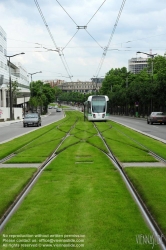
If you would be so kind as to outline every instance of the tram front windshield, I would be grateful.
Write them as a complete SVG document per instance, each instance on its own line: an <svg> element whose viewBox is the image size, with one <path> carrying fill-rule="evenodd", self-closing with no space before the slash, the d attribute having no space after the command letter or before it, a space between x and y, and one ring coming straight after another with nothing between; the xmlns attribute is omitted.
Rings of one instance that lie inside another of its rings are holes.
<svg viewBox="0 0 166 250"><path fill-rule="evenodd" d="M106 101L104 97L93 97L92 100L92 112L96 113L100 113L105 112L106 106Z"/></svg>

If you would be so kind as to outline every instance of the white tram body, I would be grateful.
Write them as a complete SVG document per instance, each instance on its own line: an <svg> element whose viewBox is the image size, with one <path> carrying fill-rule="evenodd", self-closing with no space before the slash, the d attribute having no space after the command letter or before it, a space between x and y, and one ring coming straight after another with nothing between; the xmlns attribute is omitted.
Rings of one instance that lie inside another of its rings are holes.
<svg viewBox="0 0 166 250"><path fill-rule="evenodd" d="M87 100L84 104L84 106L85 110L84 110L86 118L90 121L104 121L108 120L108 116L109 116L107 109L108 111L108 104L109 98L107 96L101 95L92 95L94 96L89 96Z"/></svg>

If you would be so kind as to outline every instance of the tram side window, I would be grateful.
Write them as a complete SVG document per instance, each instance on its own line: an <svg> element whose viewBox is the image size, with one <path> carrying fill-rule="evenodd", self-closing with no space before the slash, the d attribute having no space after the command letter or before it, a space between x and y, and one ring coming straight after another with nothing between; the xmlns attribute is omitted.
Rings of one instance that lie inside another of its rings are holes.
<svg viewBox="0 0 166 250"><path fill-rule="evenodd" d="M106 113L109 113L109 101L107 101Z"/></svg>
<svg viewBox="0 0 166 250"><path fill-rule="evenodd" d="M92 113L91 112L91 103L92 102L88 101L88 114Z"/></svg>

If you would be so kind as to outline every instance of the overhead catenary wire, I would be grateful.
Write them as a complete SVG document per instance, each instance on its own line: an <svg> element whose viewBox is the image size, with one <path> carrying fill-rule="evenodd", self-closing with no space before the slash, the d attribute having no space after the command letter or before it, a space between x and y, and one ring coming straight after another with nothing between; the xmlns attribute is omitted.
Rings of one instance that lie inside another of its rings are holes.
<svg viewBox="0 0 166 250"><path fill-rule="evenodd" d="M121 15L123 9L125 4L126 0L123 0L118 14L117 18L115 23L110 37L107 45L104 49L104 51L101 58L98 68L95 75L97 78L99 74L105 58L109 47L115 32L117 26Z"/></svg>
<svg viewBox="0 0 166 250"><path fill-rule="evenodd" d="M99 47L103 49L103 48L92 35L86 30L85 30L93 40L97 43Z"/></svg>
<svg viewBox="0 0 166 250"><path fill-rule="evenodd" d="M127 43L133 42L141 40L144 40L155 37L166 35L166 33L162 33L164 34L161 34L150 36L140 38L132 40L132 39L130 40L117 43L111 45L117 45ZM40 43L35 43L33 42L20 40L18 39L8 38L8 40L18 41L19 42L24 43L28 43L35 44L35 45ZM80 46L74 46L70 47L69 47L69 46L66 48L75 48ZM96 47L94 46L81 46L82 47ZM10 48L20 48L20 46L18 47L7 47ZM50 44L48 45L49 44L45 45L46 46L51 46ZM166 47L162 48L162 49L166 49L164 48ZM102 47L104 47L103 45ZM22 48L24 48L23 46Z"/></svg>
<svg viewBox="0 0 166 250"><path fill-rule="evenodd" d="M103 49L103 53L101 63L98 68L99 72L97 72L97 74L98 76L101 69L103 63L107 53L109 51L110 45L112 41L113 36L116 29L116 25L118 24L115 23L113 31L111 35L112 35L109 40L107 46L104 46L106 47L100 45L92 35L86 30L87 32L96 43L99 47ZM68 46L71 41L76 35L78 31L78 29L75 34L73 36L65 46L66 47L60 47L62 48L61 51L62 52L65 48L69 48L69 46ZM106 0L105 0L98 9L92 17L87 24L89 24L89 23L93 18L99 10L103 4L104 4ZM117 21L118 22L120 18L120 15L119 15L118 14ZM127 51L129 50L124 50L120 49L122 50L119 49L119 51ZM123 3L121 6L121 7L123 11ZM135 39L137 40L133 40L136 41L141 39L139 39ZM75 21L73 20L76 25L77 25ZM146 39L147 38L142 38L142 39ZM125 1L123 1L124 3L125 5ZM131 42L133 41L129 41L127 42ZM62 59L61 60L66 59L64 58ZM66 63L65 60L64 61L64 63ZM66 68L68 67L66 64ZM71 19L71 17L69 14L68 17L69 15ZM47 24L46 22L45 26ZM59 3L58 0L57 2ZM65 9L64 11L66 12ZM119 13L120 14L120 10ZM60 57L62 58L62 56ZM131 52L131 49L130 50Z"/></svg>
<svg viewBox="0 0 166 250"><path fill-rule="evenodd" d="M64 61L65 64L66 62L66 67L68 67L68 69L66 70L68 70L70 74L69 75L70 80L72 81L72 77L73 77L68 66L65 58L63 52L62 53L62 58Z"/></svg>
<svg viewBox="0 0 166 250"><path fill-rule="evenodd" d="M64 8L59 2L58 0L56 0L56 1L66 13L69 17L76 25L77 26L78 26L76 22L74 20Z"/></svg>
<svg viewBox="0 0 166 250"><path fill-rule="evenodd" d="M87 26L94 17L99 10L106 1L107 0L104 0L104 1L97 10L91 18L86 25Z"/></svg>
<svg viewBox="0 0 166 250"><path fill-rule="evenodd" d="M39 12L46 27L48 32L55 47L58 51L58 53L60 57L66 71L68 75L72 82L71 75L69 73L67 68L69 68L66 61L64 61L64 53L62 58L61 55L61 54L59 49L55 42L54 38L45 19L45 18L41 10L37 0L34 0L35 3Z"/></svg>
<svg viewBox="0 0 166 250"><path fill-rule="evenodd" d="M43 14L37 1L38 0L34 0L35 3L39 12L46 27L51 38L51 39L53 42L56 48L58 48L58 46L57 46L53 37L47 23Z"/></svg>
<svg viewBox="0 0 166 250"><path fill-rule="evenodd" d="M55 1L61 6L61 7L69 17L76 25L78 30L81 29L85 29L86 31L89 35L99 46L99 47L103 49L102 47L92 35L86 30L87 28L87 24L89 24L89 23L93 18L102 6L106 1L107 0L104 0L104 1L97 10L94 14L90 19L86 25L85 26L81 26L77 25L77 24L74 20L65 9L59 2L58 0ZM77 31L65 46L63 49L65 49L67 46L71 41L77 33L79 31Z"/></svg>
<svg viewBox="0 0 166 250"><path fill-rule="evenodd" d="M75 36L79 30L77 30L73 36L63 48L62 50L64 50L71 41Z"/></svg>

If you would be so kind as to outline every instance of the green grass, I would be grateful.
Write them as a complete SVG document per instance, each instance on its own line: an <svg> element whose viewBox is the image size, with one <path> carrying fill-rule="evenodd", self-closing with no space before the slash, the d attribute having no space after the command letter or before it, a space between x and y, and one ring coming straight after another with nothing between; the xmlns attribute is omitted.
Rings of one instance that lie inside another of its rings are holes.
<svg viewBox="0 0 166 250"><path fill-rule="evenodd" d="M90 132L79 130L75 128L71 131L71 134L75 136L76 138L80 139L85 140L93 136L94 134Z"/></svg>
<svg viewBox="0 0 166 250"><path fill-rule="evenodd" d="M53 141L40 144L37 146L32 147L25 150L19 153L15 156L10 159L11 160L6 161L7 165L9 163L27 163L25 162L31 163L35 163L37 162L41 163L49 157L54 151L58 145L60 143L61 139L57 140L55 140Z"/></svg>
<svg viewBox="0 0 166 250"><path fill-rule="evenodd" d="M65 125L58 126L58 129L66 133L68 133L71 128L71 127L73 124L73 122L69 122L71 123L68 125L65 124Z"/></svg>
<svg viewBox="0 0 166 250"><path fill-rule="evenodd" d="M71 137L67 137L63 143L61 145L56 152L58 153L71 146L79 142L81 140L73 136L69 136Z"/></svg>
<svg viewBox="0 0 166 250"><path fill-rule="evenodd" d="M140 143L142 144L152 151L159 155L165 159L166 159L166 144L163 143L147 136L141 134L126 127L121 125L114 122L111 122L112 126L117 129L121 131L127 135L127 136L131 137L136 140Z"/></svg>
<svg viewBox="0 0 166 250"><path fill-rule="evenodd" d="M100 131L101 132L103 132L107 130L111 129L111 127L112 127L110 122L108 121L106 122L95 122L95 124L98 128Z"/></svg>
<svg viewBox="0 0 166 250"><path fill-rule="evenodd" d="M36 147L36 146L40 146L43 147L48 144L54 142L55 142L56 145L56 141L58 141L62 139L65 135L65 133L60 131L59 130L55 128L56 129L54 129L43 135L39 138L38 138L35 140L34 140L30 143L17 151L17 153L23 152L24 151L28 149L32 149Z"/></svg>
<svg viewBox="0 0 166 250"><path fill-rule="evenodd" d="M150 235L150 233L135 203L131 197L127 189L118 172L107 157L96 148L85 142L80 142L79 144L70 147L58 155L54 161L46 168L29 194L25 199L21 206L11 219L4 229L3 234L47 234L51 235L56 234L62 235L67 234L85 235L85 244L84 249L89 250L94 249L98 250L123 249L129 250L138 249L150 249L148 245L140 245L136 243L136 234L143 234ZM85 159L82 163L76 164L79 156ZM90 164L86 164L88 156L94 162ZM61 246L59 249L68 249ZM153 249L159 249L156 245ZM29 246L25 249L31 249ZM47 249L45 246L41 249ZM9 249L7 246L5 249Z"/></svg>
<svg viewBox="0 0 166 250"><path fill-rule="evenodd" d="M157 160L146 152L146 151L138 149L138 148L128 145L126 145L123 143L113 141L109 139L106 139L106 141L109 146L114 154L119 160L119 161L124 162L157 162Z"/></svg>
<svg viewBox="0 0 166 250"><path fill-rule="evenodd" d="M4 215L3 214L12 202L17 196L20 191L21 191L32 175L36 170L36 168L29 168L31 169L23 168L14 168L16 169L8 168L0 168L0 185L1 189L0 198L0 216Z"/></svg>
<svg viewBox="0 0 166 250"><path fill-rule="evenodd" d="M79 112L66 111L66 119L63 120L25 135L25 143L22 137L16 139L3 145L0 145L0 150L3 149L5 154L10 150L17 150L18 154L9 161L11 163L21 163L42 162L48 157L71 127L76 124L70 135L57 151L58 155L54 161L46 168L42 175L21 206L7 225L2 233L7 234L79 234L85 235L85 245L84 249L108 250L113 249L118 250L123 248L128 250L139 249L151 249L152 245L140 245L136 243L136 235L149 235L151 234L147 228L137 207L130 195L118 172L112 165L109 160L99 149L107 151L104 144L98 136L92 122L83 122L83 115ZM146 161L155 161L143 148L114 128L116 128L141 141L144 136L140 136L136 133L111 122L96 124L117 157L123 162ZM144 198L152 212L159 222L165 232L166 227L164 221L165 190L161 190L165 182L165 172L160 173L156 170L153 174L145 173L132 173L136 170L129 168L125 170L133 180L138 190L144 194ZM30 168L28 173L26 169L8 169L6 176L2 175L0 183L5 191L0 206L3 212L25 184L35 170ZM150 139L149 145L157 141ZM0 244L0 249L12 249L8 247L3 248ZM150 195L155 186L155 191ZM158 249L157 245L152 249ZM154 193L155 198L151 199ZM49 248L42 247L44 250ZM68 249L63 247L61 249Z"/></svg>
<svg viewBox="0 0 166 250"><path fill-rule="evenodd" d="M38 138L35 139L26 146L22 147L21 149L17 150L17 154L5 163L37 163L37 162L41 163L54 152L58 145L66 134L66 133L60 130L60 127L67 128L69 130L75 121L75 119L69 121L67 118L63 123L57 126L52 127L52 129L42 135Z"/></svg>
<svg viewBox="0 0 166 250"><path fill-rule="evenodd" d="M78 121L76 125L75 124L75 128L81 130L89 132L93 134L96 134L97 132L92 122L89 122L85 121L87 122Z"/></svg>
<svg viewBox="0 0 166 250"><path fill-rule="evenodd" d="M54 123L42 128L36 130L25 135L21 136L3 144L0 144L0 159L4 159L3 158L17 150L18 150L28 144L34 140L38 138L55 128L57 125L62 123L62 121L58 121L56 124ZM64 118L63 123L65 120Z"/></svg>
<svg viewBox="0 0 166 250"><path fill-rule="evenodd" d="M42 163L55 149L60 142L65 133L56 128L64 123L69 123L68 117L62 121L55 123L48 126L30 133L24 136L19 137L7 143L0 145L1 150L3 150L3 155L1 151L1 156L6 155L9 151L12 152L17 149L17 155L5 163ZM14 199L22 189L30 178L36 169L20 169L7 168L3 169L0 169L0 184L1 188L0 205L0 211L1 215L5 210L13 201ZM75 121L77 115L69 115L74 119L70 119L70 123ZM24 146L25 142L28 144Z"/></svg>
<svg viewBox="0 0 166 250"><path fill-rule="evenodd" d="M153 216L157 221L163 232L166 236L166 222L165 218L166 198L166 168L141 168L131 167L129 168L125 168L125 171L131 180L143 199L147 205L147 206L149 210Z"/></svg>
<svg viewBox="0 0 166 250"><path fill-rule="evenodd" d="M99 136L94 136L92 137L87 139L86 141L96 147L107 153L108 153L108 151L105 145L102 140Z"/></svg>
<svg viewBox="0 0 166 250"><path fill-rule="evenodd" d="M108 123L102 123L96 124L100 131L103 131L102 134L104 136L107 143L111 150L118 159L122 162L156 162L157 160L150 155L148 154L147 150L143 148L139 145L123 134L110 126L110 122L106 122ZM109 126L110 128L110 129L108 128Z"/></svg>

